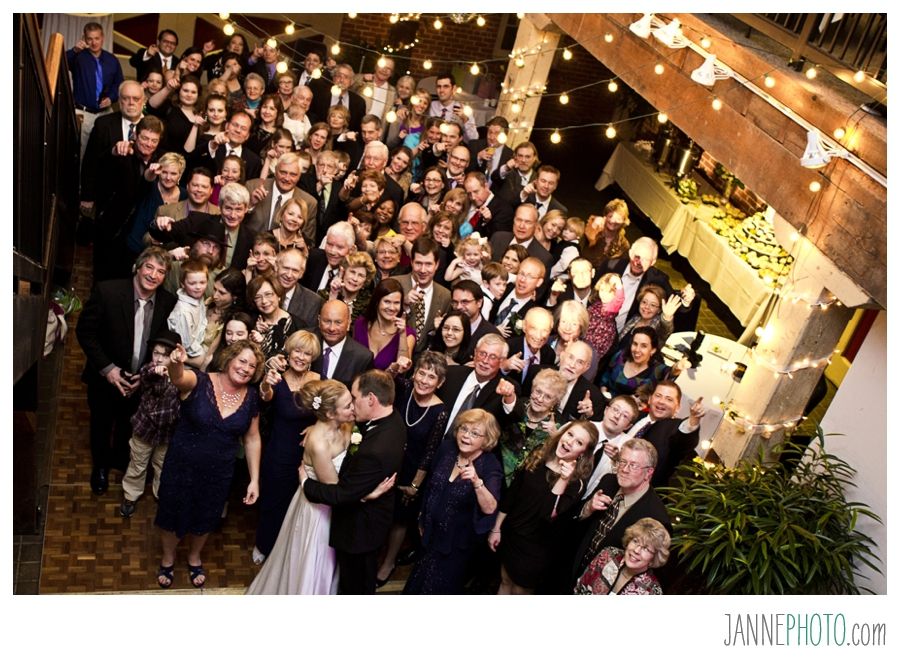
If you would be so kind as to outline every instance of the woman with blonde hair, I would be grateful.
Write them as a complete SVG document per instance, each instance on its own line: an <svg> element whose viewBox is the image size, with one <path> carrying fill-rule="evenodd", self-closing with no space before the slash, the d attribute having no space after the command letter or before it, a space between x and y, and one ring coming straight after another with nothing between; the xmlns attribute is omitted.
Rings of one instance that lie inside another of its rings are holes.
<svg viewBox="0 0 900 660"><path fill-rule="evenodd" d="M275 218L275 227L272 232L278 242L279 252L292 248L296 248L308 258L308 247L303 236L302 231L308 214L306 202L298 198L292 198L283 203L276 213Z"/></svg>
<svg viewBox="0 0 900 660"><path fill-rule="evenodd" d="M365 252L356 252L347 255L342 262L338 276L333 279L329 289L323 289L318 292L320 296L328 300L340 300L346 303L350 308L350 319L351 325L367 307L371 298L376 267L370 255Z"/></svg>
<svg viewBox="0 0 900 660"><path fill-rule="evenodd" d="M248 589L247 594L337 594L338 577L335 551L329 544L331 509L326 505L313 503L306 499L302 487L298 486L285 516L274 547L263 568ZM339 471L351 440L351 430L354 419L353 399L346 386L336 380L311 380L299 390L300 405L315 416L316 422L305 435L302 463L310 477L327 484L337 484ZM384 481L371 493L362 499L373 499L387 492L393 485L393 478Z"/></svg>
<svg viewBox="0 0 900 660"><path fill-rule="evenodd" d="M501 584L498 594L519 594L532 593L544 580L555 552L554 541L559 535L555 525L580 504L580 497L593 468L593 451L599 437L597 428L591 421L574 421L564 426L549 436L543 445L533 450L517 473L510 487L501 500L497 520L488 538L489 548L500 553L501 565Z"/></svg>
<svg viewBox="0 0 900 660"><path fill-rule="evenodd" d="M415 565L404 589L405 594L456 594L462 591L468 565L477 547L492 528L495 520L502 479L502 469L499 461L491 450L496 446L500 433L499 425L493 415L478 407L458 413L453 423L451 433L456 442L445 443L436 457L424 496L419 525L424 553Z"/></svg>
<svg viewBox="0 0 900 660"><path fill-rule="evenodd" d="M465 190L461 187L448 190L444 196L440 206L441 210L452 216L461 228L468 212L469 206L469 200Z"/></svg>
<svg viewBox="0 0 900 660"><path fill-rule="evenodd" d="M630 223L627 203L621 199L612 199L604 208L602 216L589 216L582 239L582 245L581 256L589 260L595 268L599 268L611 259L617 258L628 254L630 243L625 234L625 229Z"/></svg>

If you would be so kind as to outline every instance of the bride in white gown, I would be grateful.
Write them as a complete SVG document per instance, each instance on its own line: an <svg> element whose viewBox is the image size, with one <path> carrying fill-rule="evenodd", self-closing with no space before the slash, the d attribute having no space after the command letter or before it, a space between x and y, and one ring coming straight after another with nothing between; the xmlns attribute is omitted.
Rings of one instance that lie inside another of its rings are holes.
<svg viewBox="0 0 900 660"><path fill-rule="evenodd" d="M246 593L253 594L337 594L338 577L335 551L329 544L331 510L329 506L309 502L302 491L302 487L298 487L283 521L275 546ZM307 432L304 444L303 462L308 476L325 483L337 483L341 464L347 452L354 415L351 395L346 386L334 379L309 382L299 392L303 406L315 413L318 422ZM393 479L386 480L363 499L374 499L393 487Z"/></svg>

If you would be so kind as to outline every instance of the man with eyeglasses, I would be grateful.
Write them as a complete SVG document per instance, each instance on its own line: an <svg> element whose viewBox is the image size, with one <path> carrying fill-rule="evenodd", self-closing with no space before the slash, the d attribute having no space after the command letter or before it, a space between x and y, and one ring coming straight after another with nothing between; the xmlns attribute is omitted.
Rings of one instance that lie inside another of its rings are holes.
<svg viewBox="0 0 900 660"><path fill-rule="evenodd" d="M157 42L145 48L140 48L129 60L129 64L135 68L137 80L143 80L149 70L158 70L163 72L175 69L180 59L174 54L179 42L177 33L170 29L164 29L159 32Z"/></svg>
<svg viewBox="0 0 900 660"><path fill-rule="evenodd" d="M626 432L640 413L636 400L631 395L619 395L611 400L604 410L602 422L594 422L599 432L599 439L594 451L594 469L588 480L582 499L587 500L596 488L601 478L614 470L615 462L618 458L621 445L628 439Z"/></svg>
<svg viewBox="0 0 900 660"><path fill-rule="evenodd" d="M657 383L649 398L647 414L635 422L628 435L632 437L644 438L655 447L658 457L658 466L653 479L653 486L665 486L678 464L694 456L699 440L699 430L700 422L706 411L701 397L691 405L688 419L676 417L681 405L681 388L673 381L665 380Z"/></svg>
<svg viewBox="0 0 900 660"><path fill-rule="evenodd" d="M671 532L671 523L663 502L650 485L657 462L656 449L646 440L634 438L624 442L620 450L615 474L608 474L601 478L598 486L584 503L578 515L580 534L580 540L575 550L567 593L571 593L572 585L599 551L606 546L623 547L622 538L626 529L642 518L649 517L658 520Z"/></svg>
<svg viewBox="0 0 900 660"><path fill-rule="evenodd" d="M473 352L473 348L481 338L489 334L499 334L496 326L486 320L482 315L482 310L484 299L484 293L478 284L470 280L456 281L451 290L451 306L453 310L463 312L469 318L471 339L465 353L458 357L459 363L465 363L471 359Z"/></svg>
<svg viewBox="0 0 900 660"><path fill-rule="evenodd" d="M546 270L544 264L539 260L533 257L528 257L521 262L513 287L508 290L505 296L493 305L490 321L496 325L500 333L507 339L513 332L519 320L523 319L527 313L536 303L536 293L543 283Z"/></svg>
<svg viewBox="0 0 900 660"><path fill-rule="evenodd" d="M520 419L523 413L522 406L517 397L518 389L514 383L502 377L500 373L501 362L508 355L508 346L499 334L489 334L481 338L476 345L474 353L474 366L455 365L448 367L446 378L438 394L450 411L447 421L447 429L452 428L453 421L459 412L474 408L480 408L494 415L501 426L510 419Z"/></svg>

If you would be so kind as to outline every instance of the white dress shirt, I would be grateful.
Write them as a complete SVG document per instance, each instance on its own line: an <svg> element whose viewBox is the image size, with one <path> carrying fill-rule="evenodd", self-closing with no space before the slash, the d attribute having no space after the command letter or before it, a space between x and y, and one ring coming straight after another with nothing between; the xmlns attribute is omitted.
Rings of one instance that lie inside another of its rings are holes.
<svg viewBox="0 0 900 660"><path fill-rule="evenodd" d="M342 350L346 343L346 336L345 338L333 346L329 346L327 343L323 342L323 355L326 348L331 348L331 352L328 365L327 373L321 374L322 378L327 379L332 378L337 364L339 361Z"/></svg>

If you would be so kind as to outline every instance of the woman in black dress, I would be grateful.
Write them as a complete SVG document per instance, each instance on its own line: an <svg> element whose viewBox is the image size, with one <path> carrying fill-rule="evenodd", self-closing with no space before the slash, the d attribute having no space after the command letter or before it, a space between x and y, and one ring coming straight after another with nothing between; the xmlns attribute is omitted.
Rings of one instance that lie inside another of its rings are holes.
<svg viewBox="0 0 900 660"><path fill-rule="evenodd" d="M589 421L574 421L563 427L549 437L543 446L534 450L517 473L513 483L500 501L497 520L488 538L489 548L500 553L501 565L501 584L498 594L531 594L542 582L553 557L553 544L558 535L554 524L578 505L585 483L593 468L593 451L598 439L598 429Z"/></svg>
<svg viewBox="0 0 900 660"><path fill-rule="evenodd" d="M195 151L197 134L201 126L205 124L205 119L200 112L199 100L201 89L199 79L191 74L182 78L173 78L158 92L149 99L150 112L163 119L165 128L161 150L165 152L177 152L187 157ZM177 90L176 97L170 101L169 96Z"/></svg>
<svg viewBox="0 0 900 660"><path fill-rule="evenodd" d="M383 586L390 578L395 568L398 553L406 537L408 529L414 526L418 516L421 490L431 467L434 457L444 433L449 412L444 403L436 394L436 390L443 384L446 374L447 362L443 355L427 350L419 359L411 379L395 376L397 387L396 408L405 419L407 431L407 441L401 467L397 477L396 498L394 513L394 523L389 534L385 556L377 572L376 586Z"/></svg>
<svg viewBox="0 0 900 660"><path fill-rule="evenodd" d="M499 461L491 451L499 439L499 427L494 416L478 407L460 412L454 421L452 432L455 442L444 444L435 461L424 496L419 525L424 553L415 565L404 589L405 594L454 594L462 592L470 560L478 546L493 527L502 480L502 469Z"/></svg>

